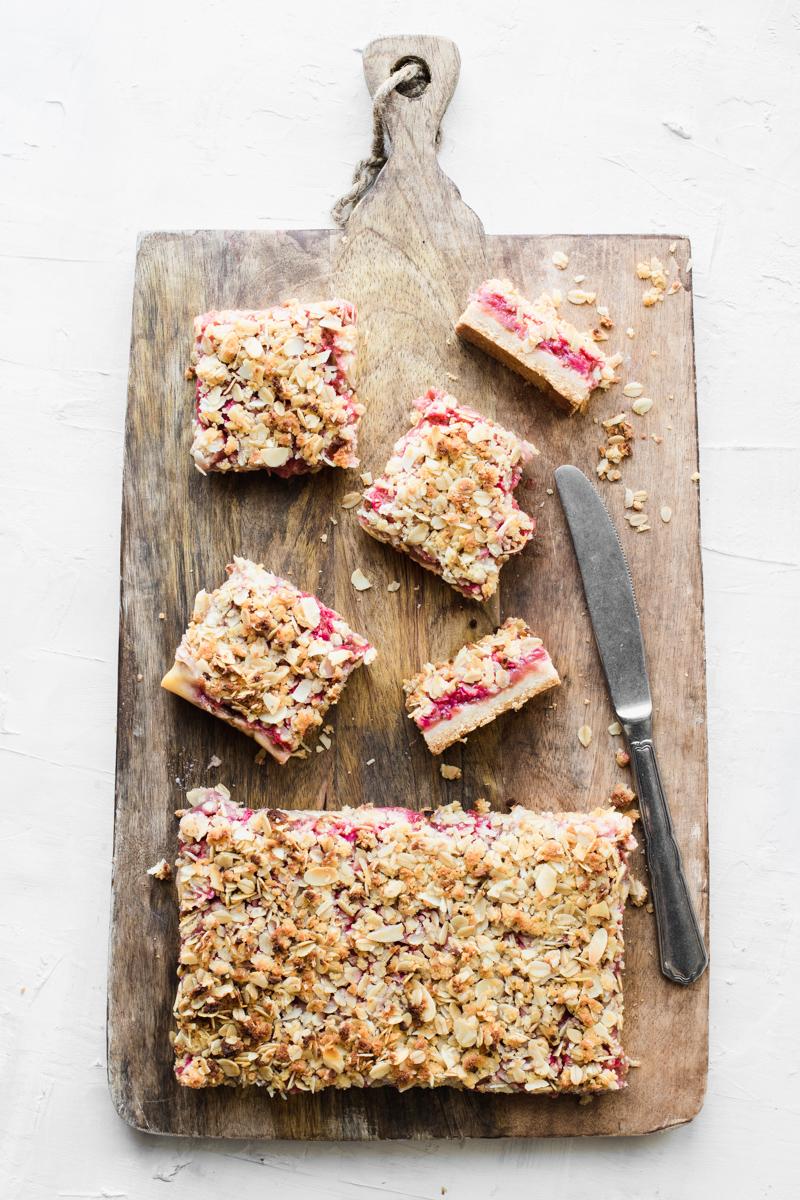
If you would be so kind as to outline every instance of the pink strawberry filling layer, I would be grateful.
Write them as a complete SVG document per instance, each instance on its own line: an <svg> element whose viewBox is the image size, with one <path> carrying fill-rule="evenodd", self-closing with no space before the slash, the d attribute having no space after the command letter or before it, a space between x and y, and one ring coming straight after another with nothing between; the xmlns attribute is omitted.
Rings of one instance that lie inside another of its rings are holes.
<svg viewBox="0 0 800 1200"><path fill-rule="evenodd" d="M590 354L583 348L574 348L562 334L555 338L544 339L537 344L537 349L547 351L570 369L584 377L589 377L600 365L600 360ZM484 310L489 312L506 328L515 333L523 340L528 334L528 326L519 317L516 309L504 295L481 288L473 297ZM526 319L533 324L542 324L530 313Z"/></svg>
<svg viewBox="0 0 800 1200"><path fill-rule="evenodd" d="M449 720L465 706L498 695L503 689L483 684L459 683L455 688L441 697L431 701L432 710L414 718L419 729L428 729L443 721ZM501 663L511 675L509 686L517 682L527 675L535 672L540 664L551 661L544 647L539 647L517 661ZM501 661L497 653L492 656L497 661Z"/></svg>

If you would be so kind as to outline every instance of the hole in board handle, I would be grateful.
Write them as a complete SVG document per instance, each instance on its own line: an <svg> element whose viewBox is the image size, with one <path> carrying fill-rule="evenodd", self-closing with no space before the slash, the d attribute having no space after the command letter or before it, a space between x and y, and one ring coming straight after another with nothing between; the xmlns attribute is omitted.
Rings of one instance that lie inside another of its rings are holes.
<svg viewBox="0 0 800 1200"><path fill-rule="evenodd" d="M424 93L431 81L430 69L427 63L417 56L409 55L401 58L392 66L390 74L393 74L402 67L411 64L417 65L421 73L415 78L397 86L396 91L406 97L415 99Z"/></svg>

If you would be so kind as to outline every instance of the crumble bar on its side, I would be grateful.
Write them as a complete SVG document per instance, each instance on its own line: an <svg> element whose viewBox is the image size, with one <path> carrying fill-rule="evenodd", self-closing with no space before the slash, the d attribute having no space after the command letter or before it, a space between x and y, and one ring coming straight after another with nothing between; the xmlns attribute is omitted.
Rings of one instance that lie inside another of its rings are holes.
<svg viewBox="0 0 800 1200"><path fill-rule="evenodd" d="M489 599L497 589L500 566L522 549L534 533L535 520L519 508L513 495L525 462L538 452L534 446L443 392L433 388L413 404L419 415L414 425L396 444L383 473L364 491L358 521L368 534L393 546L441 577L464 596L481 600Z"/></svg>
<svg viewBox="0 0 800 1200"><path fill-rule="evenodd" d="M328 708L337 701L353 669L374 660L376 652L366 639L353 632L341 616L312 596L248 560L237 557L227 569L230 578L212 593L198 592L191 621L176 652L175 663L162 681L162 686L248 734L282 764L302 747L306 736L321 725Z"/></svg>
<svg viewBox="0 0 800 1200"><path fill-rule="evenodd" d="M357 466L356 441L358 424L364 408L357 400L351 380L356 344L355 307L347 301L333 300L307 304L293 300L266 310L227 310L206 313L194 319L195 344L189 373L197 378L193 423L192 457L201 473L265 469L283 477L318 471L325 465L347 468Z"/></svg>
<svg viewBox="0 0 800 1200"><path fill-rule="evenodd" d="M583 333L559 315L557 303L545 292L533 303L521 295L509 280L490 279L479 286L456 325L456 333L497 359L537 386L559 405L573 411L584 411L594 388L605 389L618 380L614 369L622 361L620 354L609 358L601 351L591 333Z"/></svg>
<svg viewBox="0 0 800 1200"><path fill-rule="evenodd" d="M463 811L455 804L428 814L395 808L289 812L240 808L222 786L188 794L195 807L181 819L176 879L180 911L180 950L173 1044L177 1080L190 1088L259 1084L275 1096L326 1088L452 1086L482 1091L554 1094L616 1091L625 1086L628 1062L620 1040L623 1021L623 912L628 890L627 852L635 846L630 818L613 810L557 813Z"/></svg>
<svg viewBox="0 0 800 1200"><path fill-rule="evenodd" d="M438 754L473 730L490 722L509 709L517 709L534 696L561 683L559 676L543 644L520 618L508 618L496 632L462 647L452 660L425 664L417 675L404 683L407 712L420 730L431 752Z"/></svg>

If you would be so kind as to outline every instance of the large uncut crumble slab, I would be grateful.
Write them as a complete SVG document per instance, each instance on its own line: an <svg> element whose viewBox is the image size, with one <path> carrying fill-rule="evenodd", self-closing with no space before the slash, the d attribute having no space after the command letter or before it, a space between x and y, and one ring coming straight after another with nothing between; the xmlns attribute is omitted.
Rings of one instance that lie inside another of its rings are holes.
<svg viewBox="0 0 800 1200"><path fill-rule="evenodd" d="M551 296L543 294L533 303L518 293L510 281L494 279L484 282L471 297L468 306L456 324L456 334L474 344L532 382L559 405L573 411L584 411L594 388L606 389L617 380L614 369L622 359L619 355L610 358L605 356L590 333L582 332L560 316L557 305Z"/></svg>
<svg viewBox="0 0 800 1200"><path fill-rule="evenodd" d="M624 1087L628 1063L620 1041L623 1019L623 911L628 889L627 852L635 845L630 818L616 811L540 814L516 807L511 813L463 812L456 804L429 814L394 808L302 812L252 811L232 803L224 786L188 794L195 807L181 819L176 878L180 909L180 948L174 1045L176 1078L187 1087L260 1084L272 1094L379 1085L401 1088L453 1086L483 1091L549 1093L614 1091Z"/></svg>
<svg viewBox="0 0 800 1200"><path fill-rule="evenodd" d="M534 532L535 520L519 509L513 494L525 462L538 452L535 447L472 409L461 406L455 398L434 388L413 403L420 416L410 430L396 444L384 471L364 493L357 519L370 535L407 554L468 597L485 600L496 592L501 565L523 548Z"/></svg>
<svg viewBox="0 0 800 1200"><path fill-rule="evenodd" d="M419 729L432 753L438 754L473 730L490 722L509 709L517 709L536 695L559 684L559 676L543 644L520 618L508 618L496 632L462 647L452 660L425 664L417 675L404 683L407 712Z"/></svg>
<svg viewBox="0 0 800 1200"><path fill-rule="evenodd" d="M197 379L191 455L200 472L268 470L283 477L316 471L326 465L347 468L357 466L356 445L357 427L364 408L357 402L351 380L356 340L355 307L343 299L306 304L293 300L266 310L227 310L206 313L194 319L195 342L190 371Z"/></svg>
<svg viewBox="0 0 800 1200"><path fill-rule="evenodd" d="M353 632L342 617L320 601L247 559L235 558L226 583L210 594L203 590L197 594L191 622L176 652L175 663L162 681L162 686L248 734L281 763L303 748L306 736L321 725L327 709L338 700L351 672L357 667L374 659L376 652L366 639Z"/></svg>

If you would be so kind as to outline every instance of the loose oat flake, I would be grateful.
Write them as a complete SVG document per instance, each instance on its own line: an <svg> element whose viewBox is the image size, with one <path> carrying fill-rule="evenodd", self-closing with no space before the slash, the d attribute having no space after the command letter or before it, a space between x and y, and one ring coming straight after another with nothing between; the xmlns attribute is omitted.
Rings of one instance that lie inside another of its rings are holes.
<svg viewBox="0 0 800 1200"><path fill-rule="evenodd" d="M177 1081L190 1088L260 1085L272 1096L353 1087L459 1087L478 1091L555 1094L615 1091L625 1086L628 1062L620 1040L623 1021L623 911L629 887L627 857L634 846L631 817L611 809L566 813L464 811L452 804L428 814L395 808L288 812L242 808L220 787L190 792L191 809L181 820L176 880L180 909L180 946L173 1046Z"/></svg>

